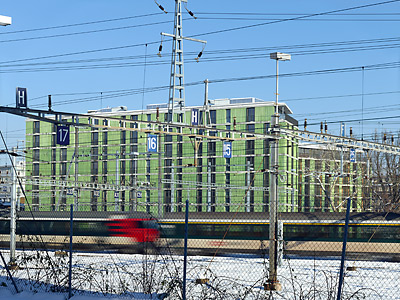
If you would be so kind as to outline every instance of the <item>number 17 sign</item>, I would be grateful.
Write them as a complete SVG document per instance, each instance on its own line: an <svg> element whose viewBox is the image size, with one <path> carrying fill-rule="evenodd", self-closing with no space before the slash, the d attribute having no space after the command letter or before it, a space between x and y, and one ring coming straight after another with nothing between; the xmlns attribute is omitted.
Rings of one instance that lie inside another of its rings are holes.
<svg viewBox="0 0 400 300"><path fill-rule="evenodd" d="M70 143L70 135L69 126L65 125L57 125L57 133L56 131L57 139L57 144L62 145L69 145Z"/></svg>

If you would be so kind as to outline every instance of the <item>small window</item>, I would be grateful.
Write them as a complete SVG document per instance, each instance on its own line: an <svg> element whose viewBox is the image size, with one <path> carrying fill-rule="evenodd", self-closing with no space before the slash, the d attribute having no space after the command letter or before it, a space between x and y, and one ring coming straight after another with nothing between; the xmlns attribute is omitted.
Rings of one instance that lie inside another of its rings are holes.
<svg viewBox="0 0 400 300"><path fill-rule="evenodd" d="M230 109L226 109L226 123L231 123L231 110Z"/></svg>
<svg viewBox="0 0 400 300"><path fill-rule="evenodd" d="M246 121L249 122L254 122L255 120L255 108L253 107L249 107L251 108L247 108L246 113Z"/></svg>
<svg viewBox="0 0 400 300"><path fill-rule="evenodd" d="M210 116L211 122L212 124L216 124L216 110L211 110L210 112Z"/></svg>

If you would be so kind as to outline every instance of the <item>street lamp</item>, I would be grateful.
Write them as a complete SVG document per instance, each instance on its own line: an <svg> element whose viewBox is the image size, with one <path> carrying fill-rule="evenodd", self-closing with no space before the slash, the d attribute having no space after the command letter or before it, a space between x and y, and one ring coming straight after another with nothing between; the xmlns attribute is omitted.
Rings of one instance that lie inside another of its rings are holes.
<svg viewBox="0 0 400 300"><path fill-rule="evenodd" d="M0 25L2 26L6 26L11 25L12 21L11 17L5 16L0 15Z"/></svg>
<svg viewBox="0 0 400 300"><path fill-rule="evenodd" d="M12 182L11 203L10 234L10 266L14 267L16 265L15 262L16 261L15 257L16 241L15 237L16 231L16 188L15 190L16 185L17 175L15 171L16 165L16 159L17 154L14 152L8 152L9 155L12 156ZM11 17L5 16L0 15L0 25L3 26L11 25Z"/></svg>
<svg viewBox="0 0 400 300"><path fill-rule="evenodd" d="M275 109L275 114L278 114L278 78L279 74L278 70L278 62L281 61L290 61L291 59L291 55L289 54L278 52L273 52L275 53L270 53L270 59L276 60L276 90Z"/></svg>
<svg viewBox="0 0 400 300"><path fill-rule="evenodd" d="M277 278L278 252L279 231L278 228L278 202L279 198L278 191L279 161L279 137L280 133L279 126L278 93L278 61L289 61L292 55L278 52L270 53L270 58L276 61L276 89L275 108L275 112L271 117L271 133L274 137L271 142L271 165L273 170L270 174L270 199L269 212L270 216L269 237L269 275L268 282L265 286L265 290L274 290L278 291L282 288Z"/></svg>

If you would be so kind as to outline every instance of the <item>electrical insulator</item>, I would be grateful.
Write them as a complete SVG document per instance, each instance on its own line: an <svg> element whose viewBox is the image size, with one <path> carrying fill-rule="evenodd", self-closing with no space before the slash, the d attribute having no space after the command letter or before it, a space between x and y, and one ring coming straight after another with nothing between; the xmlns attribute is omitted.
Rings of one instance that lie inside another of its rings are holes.
<svg viewBox="0 0 400 300"><path fill-rule="evenodd" d="M193 18L197 19L196 15L195 17L193 13L194 12L192 12L189 10L188 9L189 16L190 14Z"/></svg>
<svg viewBox="0 0 400 300"><path fill-rule="evenodd" d="M234 120L233 125L235 131L236 129L236 117L234 117Z"/></svg>
<svg viewBox="0 0 400 300"><path fill-rule="evenodd" d="M322 134L323 132L323 122L321 122L320 125L320 130Z"/></svg>
<svg viewBox="0 0 400 300"><path fill-rule="evenodd" d="M157 55L160 57L161 57L162 45L163 44L160 44L159 49L159 51Z"/></svg>
<svg viewBox="0 0 400 300"><path fill-rule="evenodd" d="M164 7L158 3L157 2L156 0L153 1L156 3L156 4L160 9L161 10L165 13L167 13L167 11L165 11Z"/></svg>
<svg viewBox="0 0 400 300"><path fill-rule="evenodd" d="M383 136L383 141L386 142L386 132Z"/></svg>
<svg viewBox="0 0 400 300"><path fill-rule="evenodd" d="M194 59L198 62L203 53L201 50L198 55L198 56Z"/></svg>
<svg viewBox="0 0 400 300"><path fill-rule="evenodd" d="M156 114L156 118L158 122L159 120L159 107L157 107Z"/></svg>
<svg viewBox="0 0 400 300"><path fill-rule="evenodd" d="M52 106L51 95L48 95L48 108L50 112L52 110Z"/></svg>
<svg viewBox="0 0 400 300"><path fill-rule="evenodd" d="M325 133L327 133L328 127L326 120L325 123Z"/></svg>
<svg viewBox="0 0 400 300"><path fill-rule="evenodd" d="M191 11L185 6L186 11L188 12L190 16L191 16L195 19L197 19L197 18L192 11Z"/></svg>
<svg viewBox="0 0 400 300"><path fill-rule="evenodd" d="M352 137L353 133L352 127L350 127L350 137Z"/></svg>
<svg viewBox="0 0 400 300"><path fill-rule="evenodd" d="M304 122L304 131L308 130L307 129L307 119L305 119Z"/></svg>
<svg viewBox="0 0 400 300"><path fill-rule="evenodd" d="M394 136L392 134L391 139L392 146L394 143Z"/></svg>

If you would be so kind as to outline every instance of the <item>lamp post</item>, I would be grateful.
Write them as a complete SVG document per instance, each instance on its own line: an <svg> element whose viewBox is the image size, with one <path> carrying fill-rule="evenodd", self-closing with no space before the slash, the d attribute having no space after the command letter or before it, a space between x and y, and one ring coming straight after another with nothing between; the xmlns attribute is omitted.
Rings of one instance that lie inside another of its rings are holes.
<svg viewBox="0 0 400 300"><path fill-rule="evenodd" d="M292 55L278 52L270 53L270 58L276 61L276 86L275 111L271 118L271 125L272 133L275 137L271 143L271 165L273 170L270 174L270 197L269 212L270 216L269 237L269 276L267 284L265 286L265 290L274 290L278 291L282 288L277 278L278 252L278 239L279 241L278 232L278 183L279 161L279 120L278 97L278 65L279 61L286 61L291 59Z"/></svg>
<svg viewBox="0 0 400 300"><path fill-rule="evenodd" d="M15 171L16 165L16 156L15 152L9 152L13 159L12 164L12 180L11 203L11 207L10 230L10 265L15 267L15 261L16 261L15 257L16 239L15 241L16 227L16 185L17 175ZM0 15L0 26L6 26L11 25L11 17Z"/></svg>

